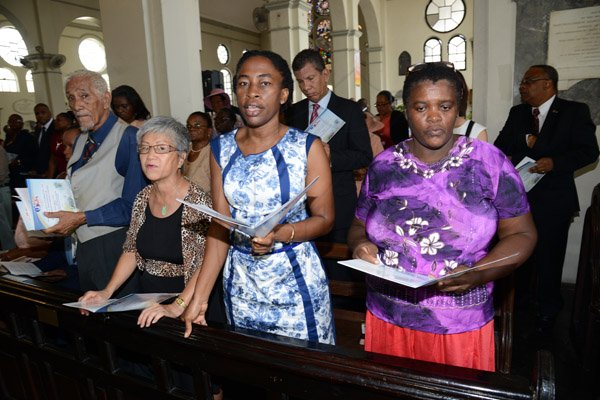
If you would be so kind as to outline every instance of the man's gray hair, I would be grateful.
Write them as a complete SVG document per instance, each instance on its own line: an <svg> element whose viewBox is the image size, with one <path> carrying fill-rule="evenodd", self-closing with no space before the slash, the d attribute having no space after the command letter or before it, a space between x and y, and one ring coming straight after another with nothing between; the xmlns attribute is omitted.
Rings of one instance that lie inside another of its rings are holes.
<svg viewBox="0 0 600 400"><path fill-rule="evenodd" d="M67 76L65 83L65 88L69 83L72 79L81 78L89 79L91 82L96 94L100 96L107 92L109 92L109 88L107 83L104 79L99 73L87 70L77 70Z"/></svg>
<svg viewBox="0 0 600 400"><path fill-rule="evenodd" d="M137 142L139 147L145 135L149 133L155 133L163 135L169 139L178 152L189 152L191 142L189 133L186 127L175 119L168 116L156 116L144 122L137 132Z"/></svg>

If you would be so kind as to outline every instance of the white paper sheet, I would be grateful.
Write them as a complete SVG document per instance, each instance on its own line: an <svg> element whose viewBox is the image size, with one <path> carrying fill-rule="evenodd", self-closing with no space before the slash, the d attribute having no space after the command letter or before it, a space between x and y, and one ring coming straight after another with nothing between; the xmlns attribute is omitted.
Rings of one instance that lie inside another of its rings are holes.
<svg viewBox="0 0 600 400"><path fill-rule="evenodd" d="M139 294L133 293L118 299L109 299L108 301L100 303L78 302L64 303L63 305L65 306L87 310L94 313L113 312L118 312L144 309L156 303L160 303L170 298L178 296L178 293L145 293Z"/></svg>
<svg viewBox="0 0 600 400"><path fill-rule="evenodd" d="M254 226L252 226L219 213L218 212L203 205L190 203L178 198L177 201L178 201L210 216L218 219L237 230L251 237L264 237L282 220L295 204L297 204L304 196L310 187L317 181L319 177L317 177L305 187L304 190L268 215Z"/></svg>

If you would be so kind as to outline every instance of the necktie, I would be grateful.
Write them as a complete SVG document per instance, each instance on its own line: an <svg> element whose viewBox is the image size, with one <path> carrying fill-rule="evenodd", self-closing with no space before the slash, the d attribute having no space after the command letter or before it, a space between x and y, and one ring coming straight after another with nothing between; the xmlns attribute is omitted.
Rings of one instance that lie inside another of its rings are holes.
<svg viewBox="0 0 600 400"><path fill-rule="evenodd" d="M310 123L314 123L313 122L317 117L319 113L318 111L320 106L316 103L314 103L313 106L313 108L310 119Z"/></svg>
<svg viewBox="0 0 600 400"><path fill-rule="evenodd" d="M533 120L532 118L533 124L533 131L534 135L538 135L539 133L539 116L540 112L538 108L533 108L532 110Z"/></svg>
<svg viewBox="0 0 600 400"><path fill-rule="evenodd" d="M533 147L537 139L537 137L539 133L539 114L540 112L538 108L533 108L532 111L532 134L528 135L527 138L527 144L529 148Z"/></svg>
<svg viewBox="0 0 600 400"><path fill-rule="evenodd" d="M41 143L41 142L46 132L46 128L44 127L42 127L40 131L40 133L38 139L38 144L40 147Z"/></svg>
<svg viewBox="0 0 600 400"><path fill-rule="evenodd" d="M83 152L82 161L83 159L83 164L87 163L89 159L90 159L97 149L97 143L93 140L91 136L88 136L88 138L84 147Z"/></svg>

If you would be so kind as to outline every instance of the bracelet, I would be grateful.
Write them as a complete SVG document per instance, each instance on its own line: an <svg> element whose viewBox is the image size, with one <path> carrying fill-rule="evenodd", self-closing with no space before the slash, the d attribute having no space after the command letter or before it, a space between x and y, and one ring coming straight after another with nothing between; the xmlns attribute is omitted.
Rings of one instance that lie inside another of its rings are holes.
<svg viewBox="0 0 600 400"><path fill-rule="evenodd" d="M186 304L185 302L181 297L177 297L175 300L175 302L176 304L184 309L188 306Z"/></svg>
<svg viewBox="0 0 600 400"><path fill-rule="evenodd" d="M286 243L291 243L293 240L295 235L295 231L294 224L290 223L289 225L291 226L292 230L291 236L290 237L287 241Z"/></svg>

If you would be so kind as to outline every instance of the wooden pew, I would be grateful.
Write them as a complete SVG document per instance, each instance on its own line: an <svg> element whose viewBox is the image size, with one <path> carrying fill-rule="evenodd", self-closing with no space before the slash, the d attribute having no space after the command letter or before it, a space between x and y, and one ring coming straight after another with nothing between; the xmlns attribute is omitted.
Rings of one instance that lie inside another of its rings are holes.
<svg viewBox="0 0 600 400"><path fill-rule="evenodd" d="M554 398L554 377L551 354L538 353L537 367L531 381L521 377L473 370L355 351L256 332L215 327L195 327L190 339L182 338L183 324L176 320L164 319L151 328L141 329L135 325L138 313L132 312L81 316L76 309L64 307L61 303L76 300L78 294L55 289L49 284L7 275L0 278L0 397L12 399L102 399L210 399L209 376L223 378L222 385L227 398L310 399L519 399L534 399L545 400ZM134 356L147 363L151 376L136 373L125 363ZM175 370L189 370L191 381L190 387L177 385Z"/></svg>
<svg viewBox="0 0 600 400"><path fill-rule="evenodd" d="M512 357L514 298L514 274L495 282L494 296L495 300L495 319L494 323L496 332L495 336L496 356L496 370L506 374L510 373ZM342 330L350 329L352 333L348 335L351 341L357 342L360 335L360 323L365 320L364 313L340 308L334 308L334 314L339 337L345 334ZM359 298L365 299L366 290L364 282L350 282L330 280L330 289L332 296ZM352 258L352 254L347 245L338 243L317 242L316 245L322 259L343 260Z"/></svg>

